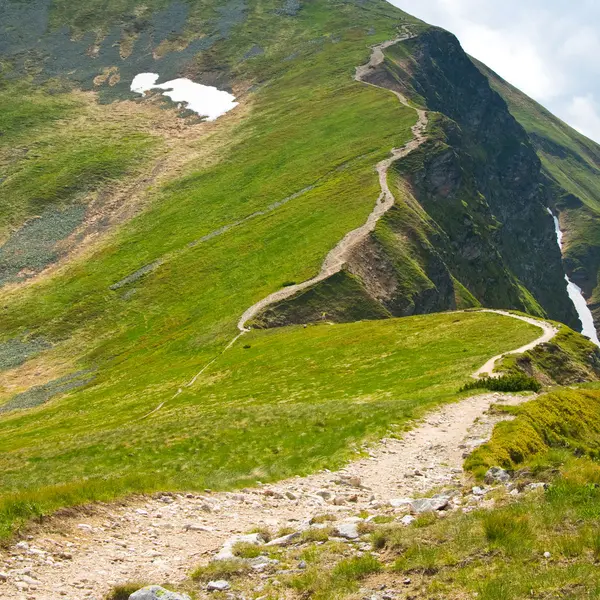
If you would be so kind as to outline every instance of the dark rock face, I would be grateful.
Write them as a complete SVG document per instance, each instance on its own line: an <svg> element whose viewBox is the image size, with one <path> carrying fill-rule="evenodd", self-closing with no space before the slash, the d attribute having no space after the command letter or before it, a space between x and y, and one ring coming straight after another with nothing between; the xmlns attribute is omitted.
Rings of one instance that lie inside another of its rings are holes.
<svg viewBox="0 0 600 600"><path fill-rule="evenodd" d="M440 250L449 269L479 300L488 305L531 309L527 291L550 317L576 326L577 317L565 290L564 275L552 223L545 209L546 203L541 165L526 133L509 112L506 104L463 51L453 34L432 28L410 42L410 53L401 55L393 51L382 72L376 74L378 84L399 89L442 115L437 125L442 132L433 132L432 145L422 151L422 162L418 165L399 165L400 171L412 181L416 196L422 206L448 236L448 245Z"/></svg>

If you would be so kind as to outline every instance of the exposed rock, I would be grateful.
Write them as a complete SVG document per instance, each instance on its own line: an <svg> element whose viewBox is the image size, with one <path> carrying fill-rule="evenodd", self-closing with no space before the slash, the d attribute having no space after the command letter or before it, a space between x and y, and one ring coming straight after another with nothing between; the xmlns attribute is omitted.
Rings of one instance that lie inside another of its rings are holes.
<svg viewBox="0 0 600 600"><path fill-rule="evenodd" d="M356 476L346 475L341 475L337 483L348 486L352 487L361 488L361 481L360 477Z"/></svg>
<svg viewBox="0 0 600 600"><path fill-rule="evenodd" d="M541 482L534 482L536 483L532 483L527 486L527 489L531 490L544 489L545 489L549 486L545 483Z"/></svg>
<svg viewBox="0 0 600 600"><path fill-rule="evenodd" d="M335 533L340 537L350 540L358 539L360 535L358 529L357 523L341 523L335 527Z"/></svg>
<svg viewBox="0 0 600 600"><path fill-rule="evenodd" d="M400 508L409 507L414 500L410 498L398 498L396 499L390 499L389 502L390 506L394 508Z"/></svg>
<svg viewBox="0 0 600 600"><path fill-rule="evenodd" d="M152 585L141 589L135 592L129 596L129 600L190 600L189 595L176 593L156 585Z"/></svg>
<svg viewBox="0 0 600 600"><path fill-rule="evenodd" d="M400 521L402 524L407 526L413 523L416 519L414 516L410 515L406 515L400 519Z"/></svg>
<svg viewBox="0 0 600 600"><path fill-rule="evenodd" d="M507 483L510 479L510 474L505 470L499 466L495 466L490 468L487 472L485 476L485 482L489 484L496 483Z"/></svg>
<svg viewBox="0 0 600 600"><path fill-rule="evenodd" d="M476 486L472 488L472 494L475 496L483 496L486 494L486 490L478 486Z"/></svg>
<svg viewBox="0 0 600 600"><path fill-rule="evenodd" d="M290 534L274 539L267 543L266 546L286 546L299 539L301 535L298 531Z"/></svg>
<svg viewBox="0 0 600 600"><path fill-rule="evenodd" d="M227 581L223 580L219 580L213 581L208 582L207 587L207 591L224 591L229 590L231 586Z"/></svg>
<svg viewBox="0 0 600 600"><path fill-rule="evenodd" d="M418 514L443 510L449 506L449 498L446 496L438 496L431 498L425 498L413 500L410 505L411 511L416 514Z"/></svg>

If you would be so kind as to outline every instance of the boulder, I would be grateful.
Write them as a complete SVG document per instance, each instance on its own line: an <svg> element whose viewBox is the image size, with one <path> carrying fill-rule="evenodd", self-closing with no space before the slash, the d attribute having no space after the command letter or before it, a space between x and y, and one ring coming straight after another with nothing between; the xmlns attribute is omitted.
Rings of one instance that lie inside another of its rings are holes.
<svg viewBox="0 0 600 600"><path fill-rule="evenodd" d="M129 596L129 600L191 600L187 594L181 594L170 591L158 585L152 585L143 588L135 592Z"/></svg>
<svg viewBox="0 0 600 600"><path fill-rule="evenodd" d="M218 580L216 581L212 581L208 582L207 587L207 591L224 591L229 590L231 586L228 581L222 580Z"/></svg>
<svg viewBox="0 0 600 600"><path fill-rule="evenodd" d="M335 532L339 537L350 540L354 540L359 538L360 536L358 529L357 523L341 523L335 527Z"/></svg>
<svg viewBox="0 0 600 600"><path fill-rule="evenodd" d="M267 543L266 546L285 546L289 545L300 538L302 536L298 531L293 533L276 538Z"/></svg>
<svg viewBox="0 0 600 600"><path fill-rule="evenodd" d="M507 483L510 479L510 475L507 471L502 468L498 466L490 467L485 476L485 481L487 484L500 483Z"/></svg>
<svg viewBox="0 0 600 600"><path fill-rule="evenodd" d="M410 505L411 511L416 514L422 514L422 513L438 511L446 509L449 505L449 497L440 495L432 498L425 498L413 500Z"/></svg>

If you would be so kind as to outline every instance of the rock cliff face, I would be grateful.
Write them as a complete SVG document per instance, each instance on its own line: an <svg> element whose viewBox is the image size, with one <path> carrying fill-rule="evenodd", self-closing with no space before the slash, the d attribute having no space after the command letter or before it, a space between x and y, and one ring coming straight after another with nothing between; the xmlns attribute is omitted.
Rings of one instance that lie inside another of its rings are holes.
<svg viewBox="0 0 600 600"><path fill-rule="evenodd" d="M536 152L542 162L546 203L559 217L561 228L564 234L564 247L563 264L571 280L581 287L594 317L597 329L600 330L600 146L562 122L543 107L512 86L484 65L475 61L478 68L507 103L511 114L523 125Z"/></svg>
<svg viewBox="0 0 600 600"><path fill-rule="evenodd" d="M435 28L387 49L385 62L369 77L372 84L399 91L430 111L429 142L394 165L393 182L397 205L384 217L368 242L356 250L347 267L363 304L368 296L370 309L364 318L372 318L374 302L384 309L379 315L399 316L474 306L513 308L547 316L577 327L577 316L565 289L563 269L551 219L545 209L551 191L545 184L540 161L525 131L510 113L504 100L497 94L450 33ZM300 322L298 311L305 305L305 299L298 297L271 309L258 320L264 326L286 323L282 310L292 322ZM333 320L355 320L357 310L342 311L333 292L326 298L317 292L323 302L313 304L313 314Z"/></svg>

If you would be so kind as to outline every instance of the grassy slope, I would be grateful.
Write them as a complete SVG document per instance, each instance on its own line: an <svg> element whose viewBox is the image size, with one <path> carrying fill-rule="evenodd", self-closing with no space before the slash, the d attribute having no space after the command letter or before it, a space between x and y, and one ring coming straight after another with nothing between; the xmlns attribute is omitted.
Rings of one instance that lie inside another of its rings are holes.
<svg viewBox="0 0 600 600"><path fill-rule="evenodd" d="M0 465L5 495L0 496L0 521L4 535L20 517L95 498L108 498L127 491L163 488L220 488L341 465L363 438L380 435L393 424L399 426L431 405L453 399L461 383L491 355L517 346L537 336L538 329L522 322L487 313L453 313L331 326L326 325L254 332L222 356L189 388L148 419L139 420L161 401L171 398L189 371L170 362L173 380L161 380L162 373L148 373L149 384L145 389L127 379L131 371L122 371L117 397L111 379L25 413L14 413L0 420Z"/></svg>
<svg viewBox="0 0 600 600"><path fill-rule="evenodd" d="M491 84L506 101L511 112L529 134L542 162L545 173L561 188L560 194L573 194L580 202L566 199L555 207L560 212L561 228L565 230L565 247L564 254L568 271L583 288L588 296L596 320L600 315L600 289L597 275L600 265L600 146L565 124L540 105L509 84L477 61L478 66L489 79Z"/></svg>

